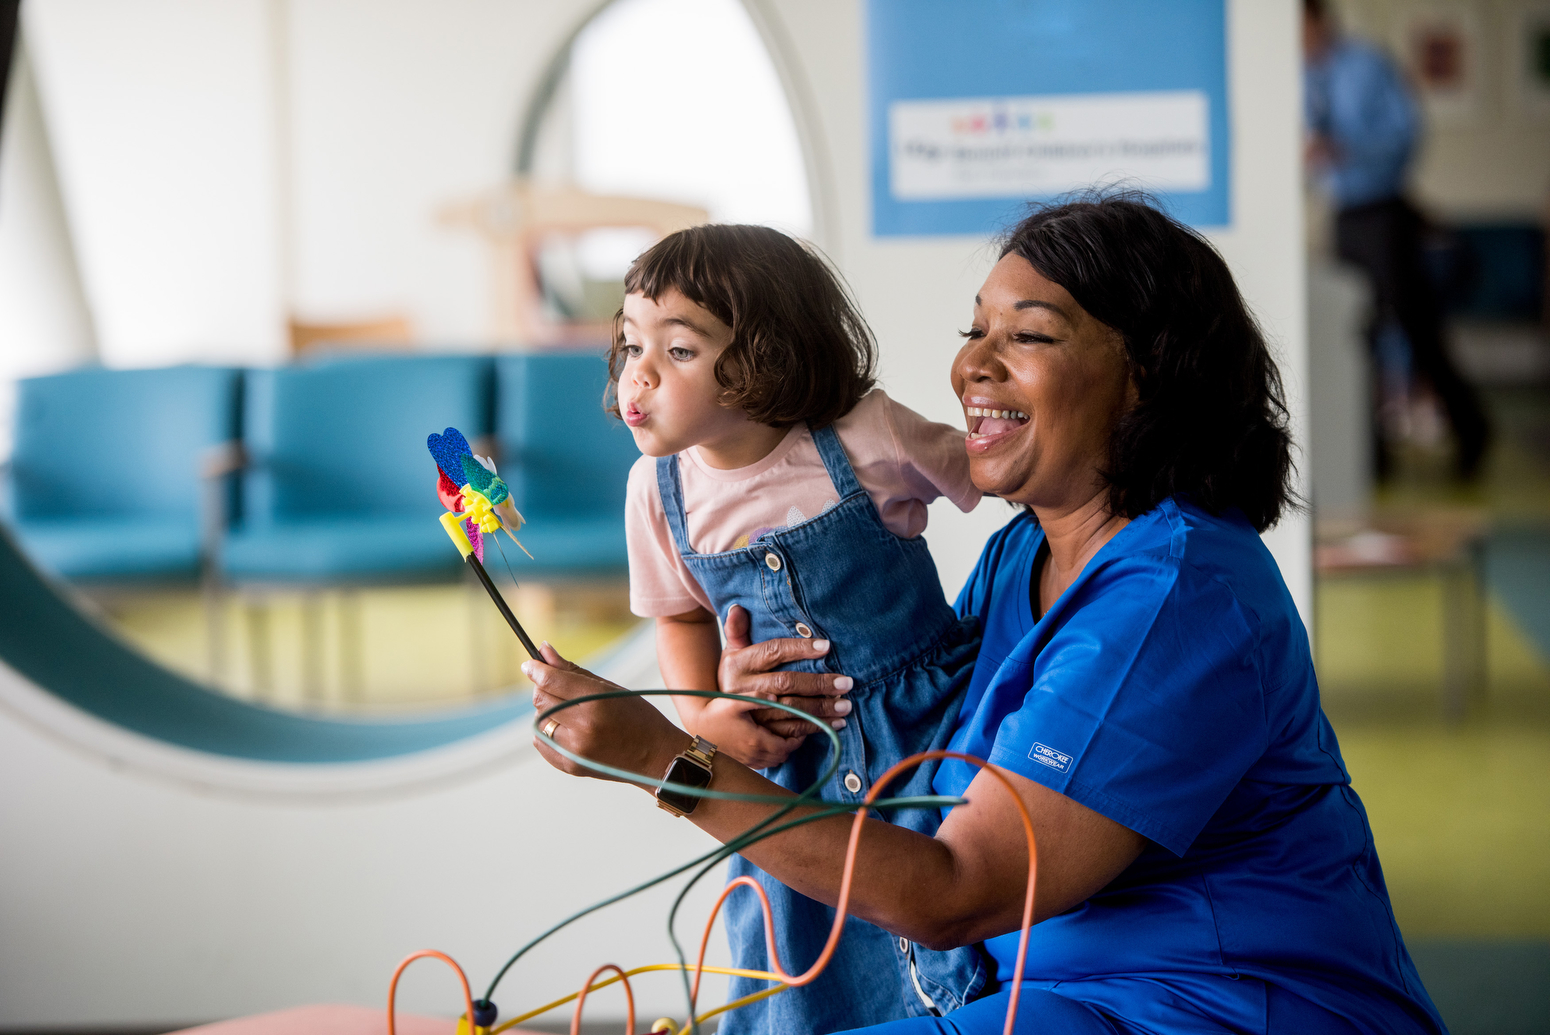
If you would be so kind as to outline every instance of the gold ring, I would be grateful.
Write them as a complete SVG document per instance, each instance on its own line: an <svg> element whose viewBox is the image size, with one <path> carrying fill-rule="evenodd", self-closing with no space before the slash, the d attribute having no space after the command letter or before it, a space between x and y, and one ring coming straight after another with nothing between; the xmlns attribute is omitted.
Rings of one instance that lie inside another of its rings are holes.
<svg viewBox="0 0 1550 1035"><path fill-rule="evenodd" d="M551 718L545 725L542 730L544 736L552 740L555 732L561 725L557 719Z"/></svg>

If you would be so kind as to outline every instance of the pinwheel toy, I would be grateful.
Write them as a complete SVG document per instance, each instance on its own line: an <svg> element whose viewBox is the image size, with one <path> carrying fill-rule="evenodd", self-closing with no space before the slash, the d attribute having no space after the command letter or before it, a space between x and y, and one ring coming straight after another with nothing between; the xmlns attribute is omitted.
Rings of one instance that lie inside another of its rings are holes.
<svg viewBox="0 0 1550 1035"><path fill-rule="evenodd" d="M525 522L513 504L509 489L497 474L494 463L473 453L466 439L457 429L448 427L442 434L430 434L427 444L439 470L437 493L448 512L440 517L442 525L466 562L471 566L490 597L532 658L541 659L537 647L518 621L483 566L483 537L504 530L524 553L528 553L514 534Z"/></svg>

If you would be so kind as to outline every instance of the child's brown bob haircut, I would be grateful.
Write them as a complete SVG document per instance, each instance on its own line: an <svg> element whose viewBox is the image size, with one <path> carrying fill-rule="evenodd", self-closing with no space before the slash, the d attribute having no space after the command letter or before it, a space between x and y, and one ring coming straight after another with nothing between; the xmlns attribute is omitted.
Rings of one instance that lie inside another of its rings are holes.
<svg viewBox="0 0 1550 1035"><path fill-rule="evenodd" d="M654 301L674 289L731 327L733 339L715 363L715 378L728 392L727 405L742 407L755 422L779 428L805 421L813 427L824 427L850 411L875 383L876 342L835 272L816 251L775 230L757 225L708 224L673 233L640 255L625 274L626 294L641 294ZM615 317L609 359L610 382L604 405L618 417L616 390L626 359L622 308Z"/></svg>

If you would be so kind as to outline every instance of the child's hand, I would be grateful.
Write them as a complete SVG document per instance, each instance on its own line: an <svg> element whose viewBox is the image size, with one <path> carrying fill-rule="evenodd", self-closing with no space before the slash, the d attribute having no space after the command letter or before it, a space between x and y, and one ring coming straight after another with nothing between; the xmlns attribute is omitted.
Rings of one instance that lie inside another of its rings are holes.
<svg viewBox="0 0 1550 1035"><path fill-rule="evenodd" d="M815 727L795 719L793 724L803 729L797 734L781 734L752 718L756 713L769 712L792 720L790 715L777 709L762 708L759 698L745 700L716 699L707 701L695 718L693 732L715 743L720 750L753 769L764 769L782 764Z"/></svg>

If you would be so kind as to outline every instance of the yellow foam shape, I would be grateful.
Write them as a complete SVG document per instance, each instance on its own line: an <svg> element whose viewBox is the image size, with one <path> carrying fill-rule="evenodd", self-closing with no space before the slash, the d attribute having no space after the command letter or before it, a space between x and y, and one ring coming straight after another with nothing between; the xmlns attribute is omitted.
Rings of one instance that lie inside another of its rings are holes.
<svg viewBox="0 0 1550 1035"><path fill-rule="evenodd" d="M501 518L495 513L493 505L485 495L469 484L462 487L462 495L467 508L463 516L468 519L472 519L481 532L493 534L502 528Z"/></svg>
<svg viewBox="0 0 1550 1035"><path fill-rule="evenodd" d="M462 525L462 517L449 512L441 515L440 520L444 528L461 555L465 560L473 551L472 545Z"/></svg>

